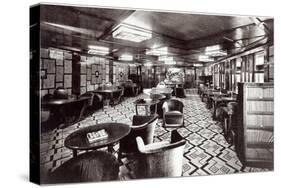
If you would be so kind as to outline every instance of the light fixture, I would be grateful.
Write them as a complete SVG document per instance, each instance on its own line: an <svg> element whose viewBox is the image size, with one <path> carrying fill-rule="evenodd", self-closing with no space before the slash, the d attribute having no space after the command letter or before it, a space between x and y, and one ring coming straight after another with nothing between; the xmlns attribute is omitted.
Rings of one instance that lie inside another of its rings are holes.
<svg viewBox="0 0 281 188"><path fill-rule="evenodd" d="M91 45L87 46L89 47L88 53L90 54L101 55L107 55L109 53L109 49L108 47L100 46Z"/></svg>
<svg viewBox="0 0 281 188"><path fill-rule="evenodd" d="M148 62L144 64L144 66L151 67L153 64L150 62Z"/></svg>
<svg viewBox="0 0 281 188"><path fill-rule="evenodd" d="M196 67L203 67L203 64L201 63L194 63L193 66Z"/></svg>
<svg viewBox="0 0 281 188"><path fill-rule="evenodd" d="M212 45L214 46L210 46L206 47L205 51L205 55L215 57L223 56L227 55L227 52L222 50L220 45Z"/></svg>
<svg viewBox="0 0 281 188"><path fill-rule="evenodd" d="M173 57L165 56L159 56L158 59L158 61L165 61L163 62L169 61L173 61Z"/></svg>
<svg viewBox="0 0 281 188"><path fill-rule="evenodd" d="M144 29L136 27L129 25L121 24L116 27L112 34L113 38L117 38L119 39L126 40L134 42L141 42L149 39L152 38L152 32L148 30L144 30Z"/></svg>
<svg viewBox="0 0 281 188"><path fill-rule="evenodd" d="M133 56L129 54L124 54L120 56L119 59L119 60L124 61L132 61L133 60Z"/></svg>
<svg viewBox="0 0 281 188"><path fill-rule="evenodd" d="M175 65L176 63L176 61L165 61L164 64L169 65Z"/></svg>
<svg viewBox="0 0 281 188"><path fill-rule="evenodd" d="M207 62L214 61L214 58L212 58L206 55L200 55L198 59L200 61Z"/></svg>
<svg viewBox="0 0 281 188"><path fill-rule="evenodd" d="M168 55L168 47L162 47L160 48L153 48L149 50L146 51L146 55L162 56L164 56Z"/></svg>

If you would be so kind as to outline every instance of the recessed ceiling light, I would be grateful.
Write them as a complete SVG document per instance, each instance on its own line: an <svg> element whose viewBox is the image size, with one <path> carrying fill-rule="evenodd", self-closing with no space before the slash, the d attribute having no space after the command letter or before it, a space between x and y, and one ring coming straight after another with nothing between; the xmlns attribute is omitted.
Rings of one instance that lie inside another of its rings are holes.
<svg viewBox="0 0 281 188"><path fill-rule="evenodd" d="M201 63L194 63L193 66L196 67L202 67L204 65Z"/></svg>
<svg viewBox="0 0 281 188"><path fill-rule="evenodd" d="M167 56L168 54L168 47L163 47L159 48L154 48L146 51L146 55L162 56Z"/></svg>
<svg viewBox="0 0 281 188"><path fill-rule="evenodd" d="M90 54L101 55L105 55L109 53L109 49L108 47L100 46L91 45L87 46L89 47L88 53Z"/></svg>
<svg viewBox="0 0 281 188"><path fill-rule="evenodd" d="M227 52L222 50L220 45L212 45L214 46L210 46L206 47L205 52L206 55L209 56L215 57L228 55L227 54Z"/></svg>
<svg viewBox="0 0 281 188"><path fill-rule="evenodd" d="M152 38L152 32L147 30L146 30L136 27L130 25L120 24L120 26L119 24L115 30L114 30L112 34L113 38L117 38L119 39L126 40L134 42L141 42L149 39Z"/></svg>
<svg viewBox="0 0 281 188"><path fill-rule="evenodd" d="M214 61L214 58L212 58L206 55L200 55L198 59L200 61L207 62Z"/></svg>
<svg viewBox="0 0 281 188"><path fill-rule="evenodd" d="M159 56L158 59L158 61L173 61L174 60L173 57L165 56Z"/></svg>
<svg viewBox="0 0 281 188"><path fill-rule="evenodd" d="M129 54L124 54L120 56L119 59L119 60L124 61L132 61L133 60L133 56Z"/></svg>

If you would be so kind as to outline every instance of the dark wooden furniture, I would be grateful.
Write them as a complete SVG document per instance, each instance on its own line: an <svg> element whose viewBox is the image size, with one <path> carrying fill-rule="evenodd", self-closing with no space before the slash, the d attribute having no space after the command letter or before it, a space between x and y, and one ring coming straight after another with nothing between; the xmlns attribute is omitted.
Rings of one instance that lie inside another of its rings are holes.
<svg viewBox="0 0 281 188"><path fill-rule="evenodd" d="M165 101L166 100L167 100L165 95L163 94L150 94L150 98L153 100L159 100L159 103L157 103L156 108L157 108L156 111L160 119L161 118L163 117L163 111L162 106ZM155 111L155 106L151 106L150 109L150 111Z"/></svg>
<svg viewBox="0 0 281 188"><path fill-rule="evenodd" d="M273 113L273 83L238 83L238 121L235 128L234 127L235 133L235 146L238 156L244 167L249 166L265 168L273 168L273 124Z"/></svg>
<svg viewBox="0 0 281 188"><path fill-rule="evenodd" d="M235 97L231 97L223 96L221 97L212 97L213 107L213 119L216 119L216 111L219 105L223 105L226 106L229 102L233 102L237 101L237 98Z"/></svg>
<svg viewBox="0 0 281 188"><path fill-rule="evenodd" d="M41 104L44 109L50 109L51 113L55 116L54 117L56 124L60 124L60 128L65 128L63 127L69 126L81 120L84 112L85 107L88 105L90 98L86 97L80 98L70 97L72 98L64 99L52 99L44 101L43 100Z"/></svg>
<svg viewBox="0 0 281 188"><path fill-rule="evenodd" d="M175 96L181 98L185 98L186 96L185 91L183 85L179 85L175 87Z"/></svg>
<svg viewBox="0 0 281 188"><path fill-rule="evenodd" d="M126 136L120 140L119 155L119 159L129 154L133 154L137 152L138 151L136 141L136 137L140 136L143 140L145 144L149 144L153 142L153 138L156 124L158 120L158 116L156 115L148 116L144 116L134 115L133 117L131 129L130 133Z"/></svg>
<svg viewBox="0 0 281 188"><path fill-rule="evenodd" d="M139 99L134 102L135 105L136 115L139 115L138 111L138 107L140 106L144 106L145 108L145 115L150 115L157 114L157 107L156 107L159 102L160 102L159 100L147 99ZM151 112L150 109L151 106L154 106L154 112Z"/></svg>
<svg viewBox="0 0 281 188"><path fill-rule="evenodd" d="M69 96L67 90L61 87L59 87L55 89L53 96L54 99L67 99Z"/></svg>
<svg viewBox="0 0 281 188"><path fill-rule="evenodd" d="M97 93L102 95L103 97L104 105L107 106L111 103L112 104L114 104L114 95L115 97L117 92L117 95L121 95L119 94L122 93L122 89L114 86L113 86L109 88L103 88L92 91L93 93Z"/></svg>
<svg viewBox="0 0 281 188"><path fill-rule="evenodd" d="M182 175L182 166L183 152L186 142L176 130L173 130L171 134L171 142L163 141L145 145L143 140L141 137L137 137L137 144L139 152L140 152L138 160L138 167L135 172L137 178L141 178L164 177L176 177Z"/></svg>
<svg viewBox="0 0 281 188"><path fill-rule="evenodd" d="M178 100L174 99L171 99L164 102L162 107L163 111L163 126L166 127L174 128L181 127L184 125L183 108L184 106L182 102Z"/></svg>
<svg viewBox="0 0 281 188"><path fill-rule="evenodd" d="M113 145L118 142L118 141L130 133L130 126L125 124L119 123L101 123L103 124L98 124L80 129L72 133L68 136L66 138L64 142L65 147L66 147L73 150L73 156L77 156L78 149L79 150L93 150L105 147L108 147L108 151L111 152L113 151ZM92 132L93 132L104 129L108 133L108 138L95 142L90 143L87 138L87 133Z"/></svg>
<svg viewBox="0 0 281 188"><path fill-rule="evenodd" d="M65 183L84 182L105 181L114 180L118 180L119 166L118 160L111 154L103 151L91 151L93 152L88 152L80 155L67 161L60 166L53 172L50 175L50 177L46 183Z"/></svg>

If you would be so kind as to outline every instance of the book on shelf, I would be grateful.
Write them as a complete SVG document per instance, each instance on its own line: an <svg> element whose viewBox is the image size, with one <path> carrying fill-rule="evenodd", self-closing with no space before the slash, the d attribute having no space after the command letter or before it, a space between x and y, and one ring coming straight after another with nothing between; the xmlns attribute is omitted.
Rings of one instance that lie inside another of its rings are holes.
<svg viewBox="0 0 281 188"><path fill-rule="evenodd" d="M102 140L108 138L108 133L104 130L106 129L100 129L102 130L87 133L87 138L90 143Z"/></svg>

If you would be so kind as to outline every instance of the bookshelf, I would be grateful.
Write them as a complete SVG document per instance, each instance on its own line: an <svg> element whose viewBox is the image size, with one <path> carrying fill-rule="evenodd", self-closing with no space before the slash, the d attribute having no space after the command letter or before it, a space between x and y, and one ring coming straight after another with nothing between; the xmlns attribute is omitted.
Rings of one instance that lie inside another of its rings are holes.
<svg viewBox="0 0 281 188"><path fill-rule="evenodd" d="M238 110L239 108L237 123L234 129L235 135L235 148L237 152L239 158L243 166L244 167L248 166L266 168L273 168L273 121L274 109L273 102L274 98L273 93L273 83L238 83Z"/></svg>

